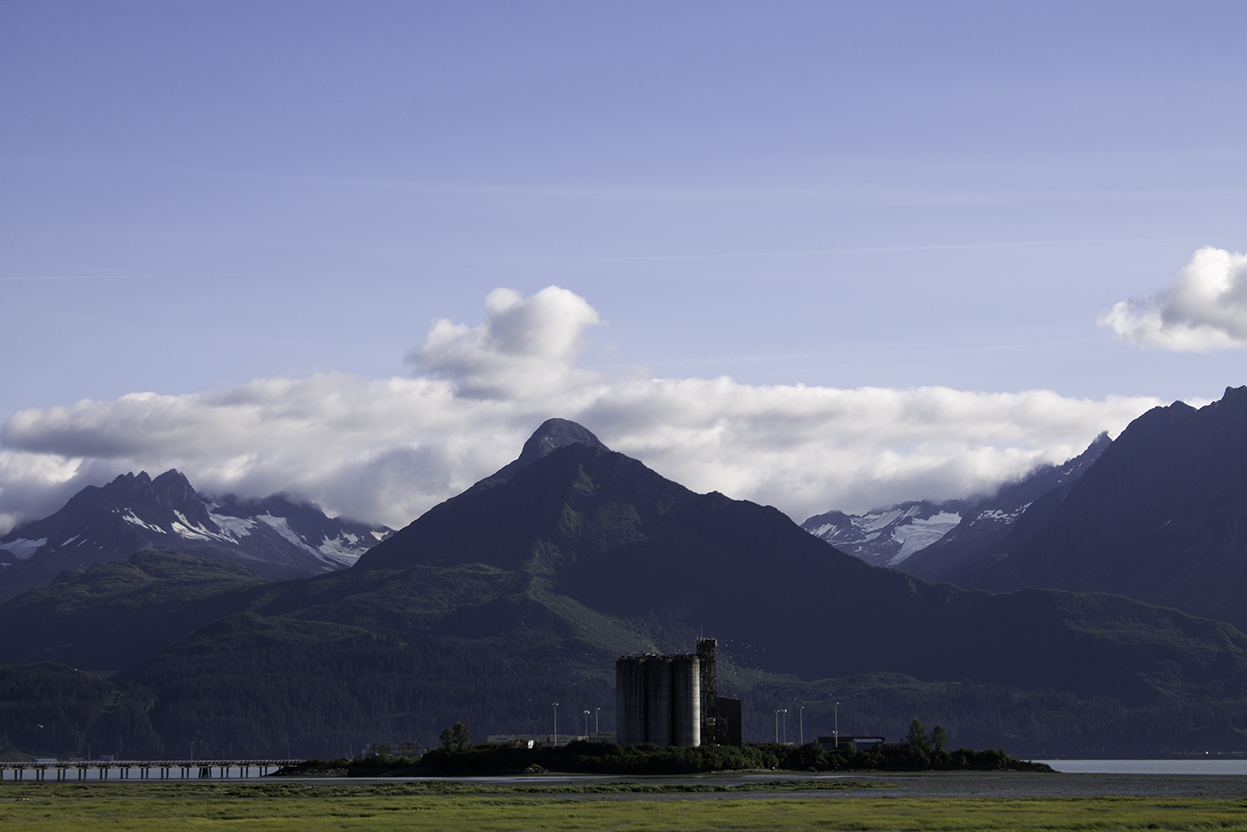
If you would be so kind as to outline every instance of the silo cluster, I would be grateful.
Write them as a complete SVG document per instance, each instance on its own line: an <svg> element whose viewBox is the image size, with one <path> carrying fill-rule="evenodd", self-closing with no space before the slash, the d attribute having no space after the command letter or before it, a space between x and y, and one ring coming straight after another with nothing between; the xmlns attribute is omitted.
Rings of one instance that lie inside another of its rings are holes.
<svg viewBox="0 0 1247 832"><path fill-rule="evenodd" d="M616 663L616 697L618 744L623 745L646 743L669 746L695 747L701 744L701 720L700 661L696 655L672 655L646 654L619 658Z"/></svg>

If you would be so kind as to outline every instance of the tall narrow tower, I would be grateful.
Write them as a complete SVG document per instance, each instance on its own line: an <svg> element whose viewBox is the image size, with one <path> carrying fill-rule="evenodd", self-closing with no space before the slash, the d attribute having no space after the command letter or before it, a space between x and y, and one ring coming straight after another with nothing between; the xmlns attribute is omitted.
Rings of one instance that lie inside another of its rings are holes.
<svg viewBox="0 0 1247 832"><path fill-rule="evenodd" d="M700 670L700 688L701 738L704 743L720 743L716 662L717 640L713 638L698 638L696 644L696 654L699 660Z"/></svg>

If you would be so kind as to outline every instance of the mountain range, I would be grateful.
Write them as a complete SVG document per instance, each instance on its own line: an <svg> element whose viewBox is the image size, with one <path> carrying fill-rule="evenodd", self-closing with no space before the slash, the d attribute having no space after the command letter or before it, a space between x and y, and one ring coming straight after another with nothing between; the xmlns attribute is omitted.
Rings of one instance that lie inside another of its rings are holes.
<svg viewBox="0 0 1247 832"><path fill-rule="evenodd" d="M393 530L325 515L318 506L279 494L260 499L241 499L229 494L212 501L198 494L184 475L173 469L151 479L146 472L122 475L102 487L89 486L71 498L63 508L48 517L19 526L0 539L0 601L49 582L66 570L82 570L98 563L123 559L139 551L171 550L240 563L259 576L277 580L308 577L349 567L361 554Z"/></svg>
<svg viewBox="0 0 1247 832"><path fill-rule="evenodd" d="M1247 628L1247 387L1229 388L1221 400L1197 409L1181 402L1149 411L1130 424L1077 481L1036 501L1005 536L973 551L974 557L927 559L913 572L964 586L1006 591L1028 586L1117 593ZM916 566L924 552L910 559Z"/></svg>
<svg viewBox="0 0 1247 832"><path fill-rule="evenodd" d="M15 716L0 745L54 753L90 742L119 754L185 756L192 741L203 755L342 754L371 741L433 741L440 729L461 720L477 735L547 729L553 701L574 714L600 707L603 728L612 726L613 659L624 653L688 651L699 633L716 636L720 645L720 692L744 699L746 738L769 737L774 708L803 706L810 731L826 729L836 700L843 732L900 734L915 714L943 725L956 743L1002 745L1021 753L1133 753L1239 747L1247 721L1247 637L1232 626L1115 595L1030 588L1007 594L967 590L868 565L807 533L774 508L689 490L606 446L579 424L551 419L536 431L516 460L372 547L351 568L302 579L271 582L225 561L150 551L62 575L0 605L0 629L12 635L0 656L0 691L40 689L43 704L18 697L0 706L65 728L33 736Z"/></svg>
<svg viewBox="0 0 1247 832"><path fill-rule="evenodd" d="M800 527L839 548L874 565L898 568L929 579L937 579L954 565L981 558L1012 530L1020 517L1038 501L1041 507L1059 500L1111 443L1107 433L1101 433L1082 454L1058 466L1042 465L1017 482L1006 485L989 498L940 502L911 501L857 515L849 515L834 510L808 518Z"/></svg>

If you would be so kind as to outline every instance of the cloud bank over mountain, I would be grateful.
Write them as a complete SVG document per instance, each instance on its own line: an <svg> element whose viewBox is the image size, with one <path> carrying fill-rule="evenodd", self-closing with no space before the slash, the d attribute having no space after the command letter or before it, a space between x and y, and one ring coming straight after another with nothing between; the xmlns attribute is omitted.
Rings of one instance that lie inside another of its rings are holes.
<svg viewBox="0 0 1247 832"><path fill-rule="evenodd" d="M1247 346L1247 256L1211 247L1204 247L1196 252L1172 285L1161 293L1143 299L1120 301L1100 316L1100 324L1111 328L1120 337L1137 346L1157 348L1180 352L1205 352Z"/></svg>
<svg viewBox="0 0 1247 832"><path fill-rule="evenodd" d="M1044 462L1058 462L1077 454L1103 429L1115 433L1143 411L1162 402L1149 398L1073 399L1046 390L988 394L935 387L907 390L740 384L732 379L656 378L639 371L610 375L589 371L578 363L601 317L585 299L553 285L527 298L505 288L487 295L485 321L475 327L439 319L408 357L414 376L373 379L331 372L304 378L263 378L237 388L185 395L133 394L116 399L17 412L0 427L0 529L50 513L78 489L128 471L179 469L202 491L257 496L285 490L314 500L331 512L399 527L514 458L528 435L546 418L556 416L581 422L614 449L638 458L665 476L694 488L775 505L797 519L832 507L855 512L908 498L944 499L986 492Z"/></svg>

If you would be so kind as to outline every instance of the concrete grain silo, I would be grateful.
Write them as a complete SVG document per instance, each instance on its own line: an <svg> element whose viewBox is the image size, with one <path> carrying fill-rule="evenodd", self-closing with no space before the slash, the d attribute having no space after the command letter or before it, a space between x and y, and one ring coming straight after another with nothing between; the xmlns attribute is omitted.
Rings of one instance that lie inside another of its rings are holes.
<svg viewBox="0 0 1247 832"><path fill-rule="evenodd" d="M701 709L699 659L695 656L677 656L671 658L670 665L672 706L671 711L671 745L686 747L698 747L701 742Z"/></svg>
<svg viewBox="0 0 1247 832"><path fill-rule="evenodd" d="M621 746L644 743L690 747L701 745L701 729L700 662L696 655L670 655L647 654L619 658L616 663L616 719L618 742Z"/></svg>
<svg viewBox="0 0 1247 832"><path fill-rule="evenodd" d="M672 693L672 670L670 658L664 655L642 660L646 680L645 691L645 741L663 745L672 745L672 726L674 721Z"/></svg>
<svg viewBox="0 0 1247 832"><path fill-rule="evenodd" d="M646 690L645 669L642 657L622 657L616 661L616 712L617 742L621 745L633 745L645 742L646 708Z"/></svg>

